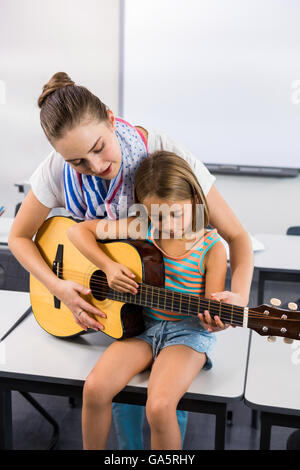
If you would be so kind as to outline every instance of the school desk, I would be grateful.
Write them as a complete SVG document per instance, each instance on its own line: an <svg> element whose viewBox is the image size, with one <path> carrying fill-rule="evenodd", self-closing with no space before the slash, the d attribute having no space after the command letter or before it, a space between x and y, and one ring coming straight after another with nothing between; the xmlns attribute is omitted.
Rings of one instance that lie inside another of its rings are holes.
<svg viewBox="0 0 300 470"><path fill-rule="evenodd" d="M255 252L254 257L254 263L255 269L258 273L258 296L257 300L258 304L264 303L264 289L266 281L295 282L300 282L300 236L273 234L256 234L255 237L258 241L262 242L264 246L264 250L262 251ZM298 292L295 292L295 297L291 301L299 297L300 297L300 285Z"/></svg>
<svg viewBox="0 0 300 470"><path fill-rule="evenodd" d="M261 448L269 448L270 442L272 425L295 427L300 427L300 402L297 396L297 391L300 383L299 378L299 368L292 364L293 347L300 348L300 341L296 341L291 345L284 344L282 338L277 338L276 343L269 343L265 337L261 337L253 331L251 342L247 382L245 393L245 402L253 409L252 426L256 427L257 412L261 412ZM254 265L258 275L258 291L257 304L269 303L270 299L264 299L265 282L270 281L300 283L300 240L300 236L273 234L256 234L255 238L263 244L265 249L254 254ZM300 284L299 289L295 290L294 297L288 300L294 301L300 297ZM275 293L272 297L278 297Z"/></svg>
<svg viewBox="0 0 300 470"><path fill-rule="evenodd" d="M91 369L112 340L101 332L95 332L70 339L62 339L52 336L41 329L31 313L1 344L0 371L0 408L2 412L0 418L0 448L12 448L11 390L81 398L84 381ZM229 328L217 334L218 341L212 356L214 367L209 371L200 371L179 404L179 408L195 412L212 414L216 415L215 437L215 449L223 449L225 445L225 436L227 403L242 399L244 391L249 337L249 330L242 328ZM29 294L2 290L0 294L0 338L16 320L30 305ZM145 405L149 370L135 376L124 389L115 397L114 401Z"/></svg>
<svg viewBox="0 0 300 470"><path fill-rule="evenodd" d="M244 402L251 408L260 411L261 417L260 449L270 449L271 433L272 426L279 426L300 428L300 341L296 341L290 345L283 342L283 338L277 338L276 342L272 343L268 342L266 338L259 335L255 332L252 332L251 337L248 367L246 382ZM283 443L284 448L287 443Z"/></svg>

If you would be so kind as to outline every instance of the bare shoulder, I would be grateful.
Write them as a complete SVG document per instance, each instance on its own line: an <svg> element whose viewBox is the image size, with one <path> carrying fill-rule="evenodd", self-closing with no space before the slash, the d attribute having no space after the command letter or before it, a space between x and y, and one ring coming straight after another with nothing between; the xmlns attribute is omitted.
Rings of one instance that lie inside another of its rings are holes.
<svg viewBox="0 0 300 470"><path fill-rule="evenodd" d="M211 265L212 266L214 266L227 263L227 255L225 247L222 241L220 240L219 240L209 249L204 258L204 265L206 268Z"/></svg>
<svg viewBox="0 0 300 470"><path fill-rule="evenodd" d="M135 126L136 128L137 129L142 133L147 143L148 139L148 131L144 128L140 126Z"/></svg>

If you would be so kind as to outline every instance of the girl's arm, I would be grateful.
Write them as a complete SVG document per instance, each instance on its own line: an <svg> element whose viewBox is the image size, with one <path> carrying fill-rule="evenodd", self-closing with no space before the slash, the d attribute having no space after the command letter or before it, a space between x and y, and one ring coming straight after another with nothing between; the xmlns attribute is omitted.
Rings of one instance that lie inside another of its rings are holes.
<svg viewBox="0 0 300 470"><path fill-rule="evenodd" d="M89 290L79 284L72 281L59 279L49 267L42 257L38 249L33 241L33 237L48 215L51 209L45 206L35 197L31 189L23 202L18 212L13 224L9 235L8 244L11 251L21 264L28 271L42 283L54 295L67 305L74 317L74 319L83 329L92 328L96 329L103 328L101 324L88 314L95 314L99 316L103 316L102 312L82 298L80 294L88 294ZM87 312L87 315L80 314L80 320L77 314L81 311Z"/></svg>
<svg viewBox="0 0 300 470"><path fill-rule="evenodd" d="M79 223L71 227L67 233L68 237L83 255L99 268L106 274L109 286L121 292L126 292L137 293L138 284L133 279L135 276L127 267L119 263L112 261L101 249L96 240L135 239L146 239L147 227L146 221L137 217L131 217L126 219L112 220L103 219L99 220L91 220Z"/></svg>
<svg viewBox="0 0 300 470"><path fill-rule="evenodd" d="M225 287L225 283L227 268L227 256L225 248L222 242L220 241L214 244L205 256L203 264L205 272L205 298L214 298L212 294L219 291L223 291ZM198 315L205 329L210 332L219 330L228 327L223 324L218 316L214 316L214 320L211 317L208 310L203 313Z"/></svg>
<svg viewBox="0 0 300 470"><path fill-rule="evenodd" d="M207 200L210 213L210 224L217 229L222 238L226 240L229 246L230 256L231 278L231 292L216 290L214 295L215 300L221 300L234 305L245 306L248 304L253 272L253 252L250 237L242 225L229 206L213 185L207 196Z"/></svg>

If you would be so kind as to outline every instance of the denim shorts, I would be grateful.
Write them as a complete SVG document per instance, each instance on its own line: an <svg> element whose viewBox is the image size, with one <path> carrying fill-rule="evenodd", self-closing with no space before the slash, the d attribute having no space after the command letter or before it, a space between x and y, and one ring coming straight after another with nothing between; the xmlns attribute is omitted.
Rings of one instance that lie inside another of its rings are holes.
<svg viewBox="0 0 300 470"><path fill-rule="evenodd" d="M204 369L208 370L212 368L212 363L209 355L213 346L216 341L216 334L207 332L202 325L198 317L190 317L186 319L177 321L168 321L150 318L145 315L144 317L145 325L145 332L135 337L144 341L145 341L152 346L153 356L154 360L163 348L173 345L185 345L198 352L206 353L207 360L203 368Z"/></svg>

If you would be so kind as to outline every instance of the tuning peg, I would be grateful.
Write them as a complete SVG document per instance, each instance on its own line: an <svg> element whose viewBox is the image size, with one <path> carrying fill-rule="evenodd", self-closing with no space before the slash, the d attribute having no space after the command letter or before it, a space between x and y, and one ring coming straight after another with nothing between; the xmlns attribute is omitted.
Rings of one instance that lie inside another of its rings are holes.
<svg viewBox="0 0 300 470"><path fill-rule="evenodd" d="M279 306L281 305L281 301L279 299L275 298L271 298L270 303L274 306Z"/></svg>
<svg viewBox="0 0 300 470"><path fill-rule="evenodd" d="M286 344L292 344L294 340L290 338L285 337L283 340Z"/></svg>
<svg viewBox="0 0 300 470"><path fill-rule="evenodd" d="M275 337L277 336L268 336L267 340L270 342L275 342L277 338Z"/></svg>
<svg viewBox="0 0 300 470"><path fill-rule="evenodd" d="M288 308L291 310L295 310L294 311L298 309L298 308L297 304L293 302L289 302L288 304Z"/></svg>

